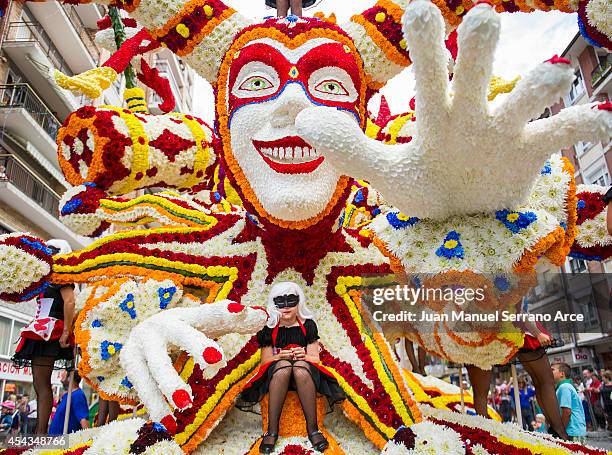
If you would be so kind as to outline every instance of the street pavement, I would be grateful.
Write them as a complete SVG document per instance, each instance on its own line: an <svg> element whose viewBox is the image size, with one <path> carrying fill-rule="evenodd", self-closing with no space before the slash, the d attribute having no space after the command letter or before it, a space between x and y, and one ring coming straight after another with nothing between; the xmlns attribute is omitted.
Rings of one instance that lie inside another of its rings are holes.
<svg viewBox="0 0 612 455"><path fill-rule="evenodd" d="M587 433L587 444L591 446L609 451L612 451L612 433L604 430L602 431L595 431Z"/></svg>

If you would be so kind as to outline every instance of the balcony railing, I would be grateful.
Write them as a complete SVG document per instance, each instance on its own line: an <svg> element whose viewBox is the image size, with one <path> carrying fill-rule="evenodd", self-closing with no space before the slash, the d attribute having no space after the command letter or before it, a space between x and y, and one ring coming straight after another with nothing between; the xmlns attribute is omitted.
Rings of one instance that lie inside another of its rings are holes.
<svg viewBox="0 0 612 455"><path fill-rule="evenodd" d="M54 191L40 178L23 163L20 159L13 155L7 154L0 154L0 182L7 181L11 183L51 215L58 219L59 195Z"/></svg>
<svg viewBox="0 0 612 455"><path fill-rule="evenodd" d="M100 54L101 53L100 49L91 36L90 31L83 23L74 6L70 4L62 3L62 7L76 31L83 41L86 47L94 59L96 64L99 62Z"/></svg>
<svg viewBox="0 0 612 455"><path fill-rule="evenodd" d="M599 62L599 65L593 70L591 74L592 78L591 81L593 89L594 88L609 75L612 70L612 54L608 54L604 60Z"/></svg>
<svg viewBox="0 0 612 455"><path fill-rule="evenodd" d="M10 22L6 32L5 42L36 42L41 46L42 50L47 56L56 69L72 77L73 73L70 68L41 25L36 22L17 21L19 22Z"/></svg>
<svg viewBox="0 0 612 455"><path fill-rule="evenodd" d="M5 108L24 108L54 141L61 124L54 114L48 109L44 103L34 92L28 84L23 83L19 84L0 84L0 109Z"/></svg>

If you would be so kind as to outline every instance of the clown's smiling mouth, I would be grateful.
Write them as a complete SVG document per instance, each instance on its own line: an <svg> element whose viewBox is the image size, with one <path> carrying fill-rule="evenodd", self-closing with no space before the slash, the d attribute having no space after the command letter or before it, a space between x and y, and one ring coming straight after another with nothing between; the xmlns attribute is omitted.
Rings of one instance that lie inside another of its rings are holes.
<svg viewBox="0 0 612 455"><path fill-rule="evenodd" d="M290 174L300 174L313 172L324 161L324 157L320 156L317 151L301 138L297 136L289 136L272 141L252 140L253 144L266 163L275 171L279 173Z"/></svg>

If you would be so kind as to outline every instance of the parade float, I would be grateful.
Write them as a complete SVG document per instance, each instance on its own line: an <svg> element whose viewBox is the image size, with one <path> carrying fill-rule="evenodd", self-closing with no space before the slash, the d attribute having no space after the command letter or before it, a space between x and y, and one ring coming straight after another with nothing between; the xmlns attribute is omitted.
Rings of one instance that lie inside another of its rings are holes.
<svg viewBox="0 0 612 455"><path fill-rule="evenodd" d="M71 435L70 448L56 453L72 454L169 453L238 454L257 453L266 419L234 408L235 398L259 365L260 355L255 335L268 318L262 306L273 283L292 280L301 286L319 327L322 364L334 375L348 398L330 414L320 405L321 429L331 443L327 453L433 454L566 453L598 454L602 451L460 412L457 387L401 370L389 344L393 337L382 332L362 300L371 287L389 285L397 275L406 277L416 286L485 286L488 290L481 307L513 311L532 282L537 261L561 265L569 253L592 259L607 259L612 241L605 228L604 187L576 187L571 163L555 152L580 140L608 141L612 132L610 102L570 107L551 117L539 116L568 90L575 75L569 61L555 56L511 84L496 83L491 70L500 29L499 12L577 11L582 32L593 42L610 49L609 7L605 1L381 1L343 25L330 18L270 18L255 24L219 0L132 0L113 3L137 21L138 27L117 43L116 52L103 66L74 77L55 74L59 85L96 98L139 56L166 46L214 86L216 122L211 127L190 114L149 115L140 89L129 88L125 106L82 107L67 118L57 137L59 164L71 188L61 200L60 219L76 233L96 238L86 249L54 257L44 241L25 234L0 235L0 298L9 301L30 300L51 283L81 283L75 333L81 356L79 372L102 398L143 405L149 419L129 418ZM488 369L511 359L523 344L523 334L501 324L454 328L434 322L414 326L409 336L435 356ZM412 112L378 121L368 118L367 101L393 77L412 63L417 82ZM297 397L288 395L276 453L312 454ZM164 84L145 63L139 67L142 82L164 93ZM453 302L423 301L424 312L450 312ZM507 92L494 109L488 101L501 92ZM110 225L132 227L108 235ZM161 192L134 192L149 188L166 188Z"/></svg>

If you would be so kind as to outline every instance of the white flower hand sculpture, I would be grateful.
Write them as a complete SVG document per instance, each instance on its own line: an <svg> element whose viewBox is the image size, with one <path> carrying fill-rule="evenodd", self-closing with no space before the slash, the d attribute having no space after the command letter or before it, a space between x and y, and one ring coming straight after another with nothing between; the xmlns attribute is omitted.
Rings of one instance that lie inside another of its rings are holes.
<svg viewBox="0 0 612 455"><path fill-rule="evenodd" d="M578 141L608 140L612 132L612 113L607 106L583 105L568 108L553 117L532 121L568 92L575 74L568 61L556 58L541 64L519 82L515 88L495 110L486 101L492 72L493 59L499 36L500 20L493 8L487 4L479 4L468 13L458 30L458 56L451 82L448 73L449 54L444 45L444 23L440 11L431 3L419 0L409 4L404 17L404 31L408 44L416 78L416 133L410 143L401 145L386 145L365 136L353 118L334 108L318 107L305 110L295 120L301 136L313 145L340 171L353 177L367 180L390 203L409 216L438 219L454 215L470 214L518 206L525 199L538 172L551 154Z"/></svg>
<svg viewBox="0 0 612 455"><path fill-rule="evenodd" d="M267 312L262 307L248 307L226 300L213 303L200 305L192 308L174 308L157 313L135 327L132 331L120 354L121 364L152 419L163 423L172 434L176 428L176 423L172 415L172 409L185 409L191 406L193 397L190 386L184 382L172 365L172 361L168 353L169 347L175 347L188 353L200 367L206 377L210 377L225 365L222 350L213 339L229 333L252 334L260 330L267 319Z"/></svg>

